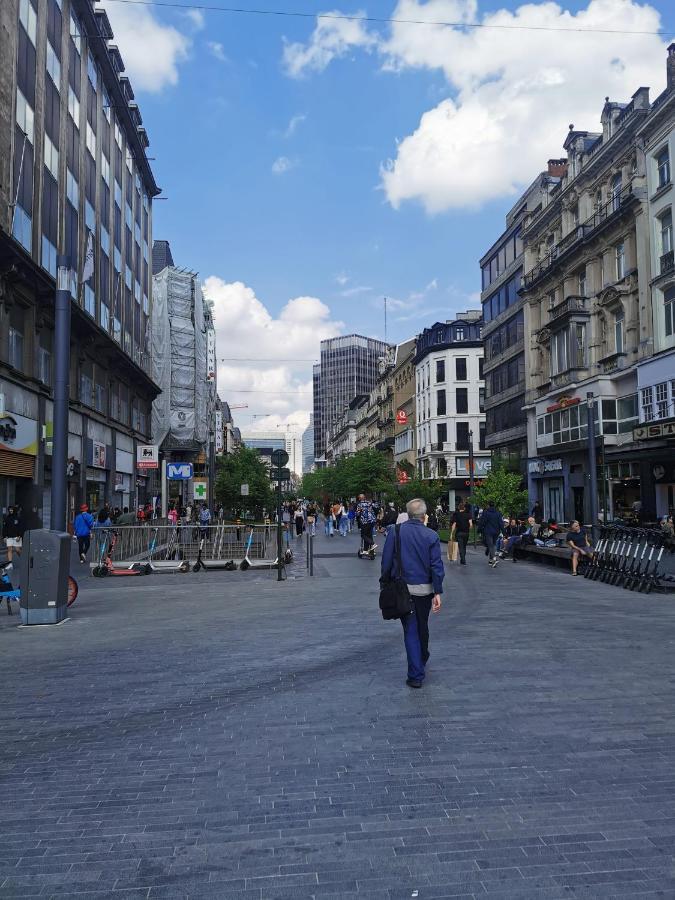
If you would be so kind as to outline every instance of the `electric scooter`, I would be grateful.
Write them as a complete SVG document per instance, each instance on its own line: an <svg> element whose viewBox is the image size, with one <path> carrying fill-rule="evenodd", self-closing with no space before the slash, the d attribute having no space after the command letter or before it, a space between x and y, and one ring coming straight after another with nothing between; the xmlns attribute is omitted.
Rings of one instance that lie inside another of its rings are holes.
<svg viewBox="0 0 675 900"><path fill-rule="evenodd" d="M93 567L92 574L95 577L115 577L138 576L151 574L152 570L149 564L145 563L135 562L126 567L115 565L112 559L113 550L117 542L117 533L113 531L104 535L101 544L98 564Z"/></svg>
<svg viewBox="0 0 675 900"><path fill-rule="evenodd" d="M164 560L153 560L153 555L155 551L157 543L159 529L156 526L152 531L152 537L149 543L148 550L148 565L151 571L156 573L169 572L187 573L189 570L189 561L180 558L174 559L169 558L169 554L179 555L175 549L176 527Z"/></svg>
<svg viewBox="0 0 675 900"><path fill-rule="evenodd" d="M366 549L363 534L361 536L361 544L356 556L360 559L367 559L374 561L376 556L375 552L377 548L376 544L372 543L370 547ZM372 531L371 533L371 541L372 539Z"/></svg>

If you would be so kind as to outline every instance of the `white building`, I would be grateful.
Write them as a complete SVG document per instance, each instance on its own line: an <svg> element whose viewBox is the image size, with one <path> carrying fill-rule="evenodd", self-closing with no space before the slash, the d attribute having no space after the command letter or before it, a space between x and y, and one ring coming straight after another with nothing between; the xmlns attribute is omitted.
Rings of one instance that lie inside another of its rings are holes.
<svg viewBox="0 0 675 900"><path fill-rule="evenodd" d="M248 430L243 430L241 434L242 443L246 446L258 449L265 448L270 448L274 449L281 448L285 449L289 456L288 468L297 475L302 474L302 435L280 428L266 431Z"/></svg>
<svg viewBox="0 0 675 900"><path fill-rule="evenodd" d="M485 434L482 320L480 311L469 311L453 321L435 324L417 336L416 373L417 468L422 478L443 478L448 480L449 502L451 510L460 498L468 496L470 483L469 448L474 447L474 476L477 481L490 471L490 454L485 449Z"/></svg>

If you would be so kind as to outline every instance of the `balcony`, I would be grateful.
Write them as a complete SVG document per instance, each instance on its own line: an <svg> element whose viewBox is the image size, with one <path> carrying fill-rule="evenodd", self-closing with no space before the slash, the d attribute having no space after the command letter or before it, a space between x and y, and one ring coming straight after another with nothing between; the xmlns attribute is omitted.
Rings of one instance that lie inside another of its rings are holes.
<svg viewBox="0 0 675 900"><path fill-rule="evenodd" d="M557 374L551 376L550 383L550 389L553 390L569 385L583 379L586 375L586 367L581 367L577 366Z"/></svg>
<svg viewBox="0 0 675 900"><path fill-rule="evenodd" d="M585 296L571 295L549 310L549 324L558 323L565 318L572 315L590 317L590 312L588 300Z"/></svg>
<svg viewBox="0 0 675 900"><path fill-rule="evenodd" d="M573 230L552 247L548 254L533 267L523 278L523 287L528 290L537 282L558 262L568 255L569 251L588 239L624 211L634 197L631 184L629 184L602 206L598 208L594 215L583 223L574 227Z"/></svg>
<svg viewBox="0 0 675 900"><path fill-rule="evenodd" d="M616 352L599 360L598 365L602 374L609 374L624 368L627 355L625 352Z"/></svg>
<svg viewBox="0 0 675 900"><path fill-rule="evenodd" d="M662 255L659 262L659 274L662 276L671 273L675 268L675 255L673 250L671 250Z"/></svg>
<svg viewBox="0 0 675 900"><path fill-rule="evenodd" d="M440 453L444 452L445 442L438 442L430 444L430 453Z"/></svg>

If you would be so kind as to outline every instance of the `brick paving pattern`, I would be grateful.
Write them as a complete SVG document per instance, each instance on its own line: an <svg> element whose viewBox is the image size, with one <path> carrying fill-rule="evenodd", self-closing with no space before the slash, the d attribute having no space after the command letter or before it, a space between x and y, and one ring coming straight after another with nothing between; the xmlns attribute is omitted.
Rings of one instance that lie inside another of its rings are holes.
<svg viewBox="0 0 675 900"><path fill-rule="evenodd" d="M21 629L0 610L1 664L0 897L226 898L259 900L441 898L675 897L675 606L670 598L637 595L525 563L489 569L481 552L470 552L467 568L449 568L444 611L433 620L429 680L421 692L407 689L400 625L380 620L376 600L378 563L356 560L357 538L317 538L317 552L354 555L316 559L316 578L302 577L277 584L272 573L218 572L85 582L71 621L55 629Z"/></svg>

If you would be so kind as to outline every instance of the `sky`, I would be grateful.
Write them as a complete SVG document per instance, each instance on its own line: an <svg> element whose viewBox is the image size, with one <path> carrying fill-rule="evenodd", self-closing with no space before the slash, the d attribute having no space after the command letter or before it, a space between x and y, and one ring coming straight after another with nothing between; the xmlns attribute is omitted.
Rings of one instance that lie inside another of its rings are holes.
<svg viewBox="0 0 675 900"><path fill-rule="evenodd" d="M243 429L305 428L311 407L311 368L324 338L353 332L385 338L384 297L388 297L387 339L397 343L479 304L479 259L503 230L505 214L550 158L563 156L562 144L569 126L597 132L605 96L624 103L643 84L655 98L665 87L666 48L675 35L674 0L568 0L564 3L479 0L361 0L336 6L313 0L238 0L239 7L308 13L302 17L249 14L103 0L151 141L148 153L164 198L153 205L153 237L170 241L176 264L198 271L214 307L217 335L219 394L234 407L235 422Z"/></svg>

